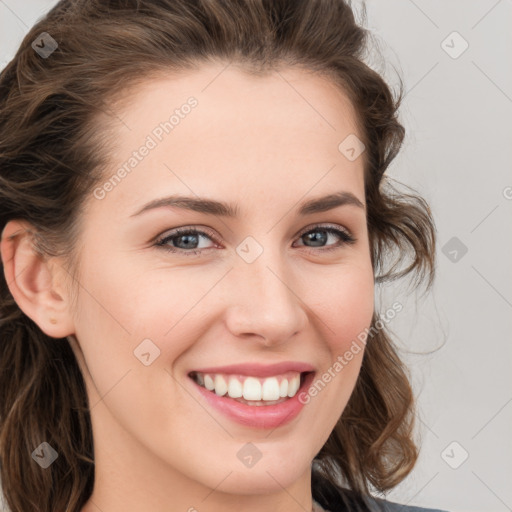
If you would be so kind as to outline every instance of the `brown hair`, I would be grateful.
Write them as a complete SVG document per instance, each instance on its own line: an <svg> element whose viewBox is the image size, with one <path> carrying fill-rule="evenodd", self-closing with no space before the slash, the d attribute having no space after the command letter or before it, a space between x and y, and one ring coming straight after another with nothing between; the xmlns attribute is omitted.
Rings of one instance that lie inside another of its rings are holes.
<svg viewBox="0 0 512 512"><path fill-rule="evenodd" d="M430 287L434 274L435 228L429 207L419 195L398 193L383 174L400 149L405 133L396 116L403 94L402 83L395 98L383 78L363 62L370 33L356 22L350 4L342 0L91 0L62 0L28 32L16 54L0 74L0 231L10 219L22 219L31 225L35 249L45 256L66 256L71 275L76 276L77 254L73 253L80 231L80 206L98 183L109 156L108 129L99 119L119 120L109 115L118 95L152 74L189 69L208 61L232 62L253 74L264 74L280 67L297 66L327 76L345 90L356 110L364 144L365 190L372 262L377 283L412 274ZM91 494L94 482L93 438L84 381L68 340L48 337L16 304L0 271L0 447L1 479L7 504L13 512L79 511ZM414 401L408 375L384 327L369 339L356 386L343 414L316 459L315 481L329 482L343 491L338 475L355 495L369 495L371 487L384 492L399 483L412 470L418 455L413 437ZM58 452L58 459L43 472L30 455L45 440ZM45 31L58 42L58 48L45 59L30 44ZM401 263L409 255L409 265Z"/></svg>

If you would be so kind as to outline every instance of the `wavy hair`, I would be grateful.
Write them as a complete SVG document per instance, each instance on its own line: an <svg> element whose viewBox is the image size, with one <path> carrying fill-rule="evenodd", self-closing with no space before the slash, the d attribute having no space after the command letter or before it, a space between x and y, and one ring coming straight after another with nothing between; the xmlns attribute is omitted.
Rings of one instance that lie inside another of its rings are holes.
<svg viewBox="0 0 512 512"><path fill-rule="evenodd" d="M61 0L29 30L14 57L0 73L0 231L10 219L22 219L31 225L34 247L44 257L63 256L73 276L79 260L75 250L80 232L81 206L101 178L109 156L108 119L117 122L111 111L120 95L150 76L175 70L185 72L211 60L234 64L258 76L293 65L329 78L345 91L356 110L358 124L366 149L363 153L367 220L375 282L388 281L410 275L430 286L434 277L435 227L428 205L419 195L398 193L384 173L401 148L405 132L396 115L403 96L403 84L395 95L384 79L364 62L370 33L356 22L349 0ZM12 512L80 511L92 492L94 481L93 437L84 380L68 340L50 338L20 309L11 294L4 273L0 271L0 475L6 502ZM408 374L385 327L369 339L355 388L346 407L324 446L315 457L313 496L322 503L333 485L343 496L369 496L371 487L384 492L403 480L417 461L418 449L413 438L415 404ZM57 449L59 458L43 472L30 455L43 440ZM45 31L59 44L51 55L44 59L31 45ZM372 326L378 317L375 311Z"/></svg>

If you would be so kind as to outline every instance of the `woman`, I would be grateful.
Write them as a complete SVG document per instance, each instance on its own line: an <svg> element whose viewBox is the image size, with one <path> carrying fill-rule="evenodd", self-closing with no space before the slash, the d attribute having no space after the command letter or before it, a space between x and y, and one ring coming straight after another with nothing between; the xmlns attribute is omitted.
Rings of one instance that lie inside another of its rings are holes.
<svg viewBox="0 0 512 512"><path fill-rule="evenodd" d="M385 492L404 480L419 456L413 437L414 401L406 372L386 331L386 323L402 309L398 300L384 312L374 309L374 283L412 274L430 285L434 274L435 230L429 208L420 197L394 192L383 174L399 149L405 132L396 115L399 104L381 77L362 62L367 34L355 21L350 6L340 0L289 1L157 0L62 0L33 27L0 77L0 215L2 272L0 305L1 477L7 503L12 511L189 511L418 510L371 497L370 490Z"/></svg>

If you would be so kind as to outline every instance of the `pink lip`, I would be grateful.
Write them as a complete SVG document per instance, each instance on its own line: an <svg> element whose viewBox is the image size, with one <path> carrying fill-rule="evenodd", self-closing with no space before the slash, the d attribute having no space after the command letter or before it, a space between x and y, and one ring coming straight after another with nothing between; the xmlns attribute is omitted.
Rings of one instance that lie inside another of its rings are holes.
<svg viewBox="0 0 512 512"><path fill-rule="evenodd" d="M263 429L276 428L286 424L293 420L301 411L304 405L298 398L310 387L316 372L311 372L306 375L303 382L295 396L279 404L262 406L252 406L238 402L226 395L221 397L201 386L191 379L195 387L205 400L214 408L229 418L245 426L250 427ZM236 367L237 372L241 367ZM272 372L277 369L274 366ZM217 367L217 372L221 373ZM277 368L279 372L282 369Z"/></svg>
<svg viewBox="0 0 512 512"><path fill-rule="evenodd" d="M233 365L195 369L194 371L199 373L236 374L259 377L268 377L278 375L289 371L306 372L310 372L315 371L315 368L309 364L305 363L288 361L270 365L266 365L254 363L248 363Z"/></svg>

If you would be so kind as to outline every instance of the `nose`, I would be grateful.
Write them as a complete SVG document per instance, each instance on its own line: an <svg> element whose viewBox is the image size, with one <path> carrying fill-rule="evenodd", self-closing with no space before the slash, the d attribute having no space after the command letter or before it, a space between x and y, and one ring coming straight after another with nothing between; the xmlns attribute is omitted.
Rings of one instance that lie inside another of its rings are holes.
<svg viewBox="0 0 512 512"><path fill-rule="evenodd" d="M269 346L284 343L297 333L303 330L307 322L306 305L301 293L300 283L293 279L293 274L288 266L282 263L282 257L271 257L268 251L264 251L262 255L250 264L242 260L237 262L234 269L230 273L230 283L228 309L226 316L227 326L231 333L237 337L258 336L263 344Z"/></svg>

